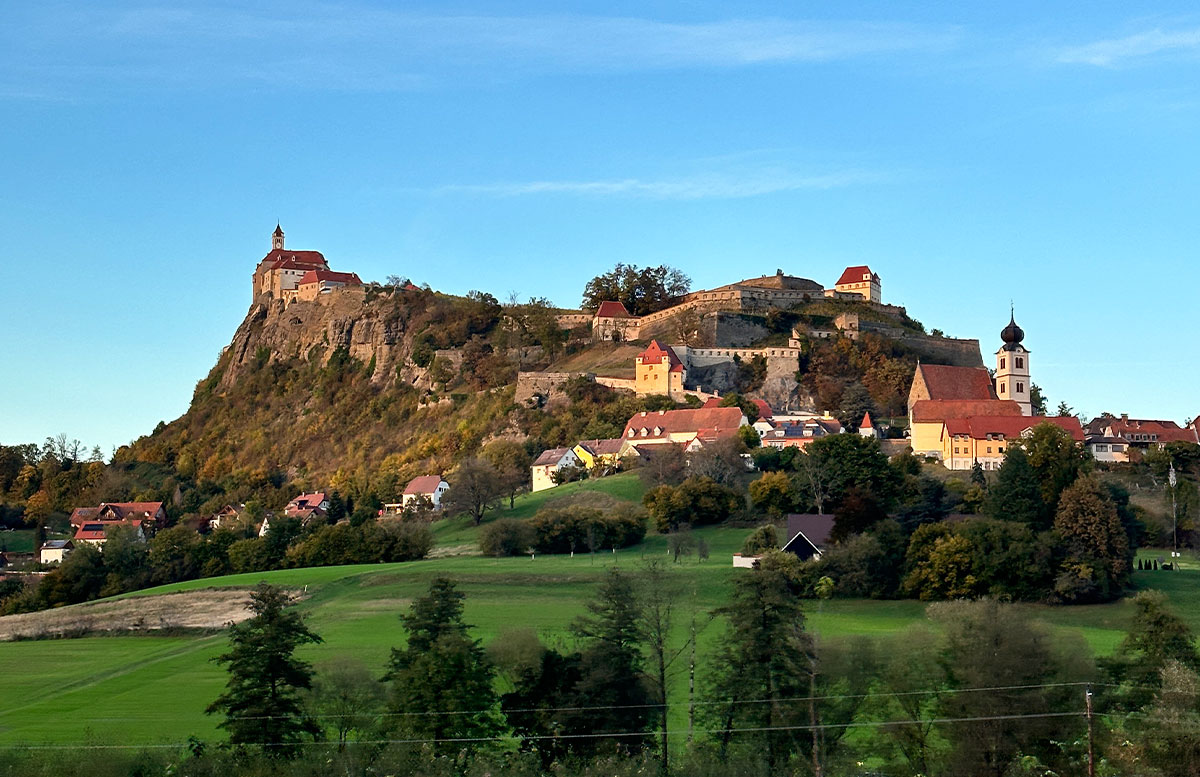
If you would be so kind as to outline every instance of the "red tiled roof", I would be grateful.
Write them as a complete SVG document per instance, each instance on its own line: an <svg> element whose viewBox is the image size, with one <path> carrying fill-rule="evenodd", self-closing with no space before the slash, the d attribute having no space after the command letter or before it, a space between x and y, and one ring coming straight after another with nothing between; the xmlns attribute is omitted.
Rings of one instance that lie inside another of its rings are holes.
<svg viewBox="0 0 1200 777"><path fill-rule="evenodd" d="M115 515L118 519L122 519L131 514L144 514L148 517L153 519L162 508L162 502L141 502L109 503L103 502L97 507L78 507L73 510L69 520L71 525L77 526L85 521L96 520L101 513L107 513Z"/></svg>
<svg viewBox="0 0 1200 777"><path fill-rule="evenodd" d="M655 412L642 412L632 417L626 425L623 438L635 440L662 439L673 434L698 434L703 430L708 440L735 434L745 416L739 407L707 408L663 411ZM641 433L644 428L646 434Z"/></svg>
<svg viewBox="0 0 1200 777"><path fill-rule="evenodd" d="M70 525L75 526L79 526L84 522L93 519L101 508L97 507L75 507L69 518Z"/></svg>
<svg viewBox="0 0 1200 777"><path fill-rule="evenodd" d="M1197 442L1195 432L1178 426L1175 422L1171 421L1136 419L1110 418L1105 426L1115 436L1121 437L1127 440L1139 441L1138 435L1152 436L1154 442Z"/></svg>
<svg viewBox="0 0 1200 777"><path fill-rule="evenodd" d="M1082 426L1078 418L1073 416L1037 416L1007 415L1005 416L982 416L950 419L946 420L946 432L952 435L966 435L974 439L986 439L988 434L1001 435L1006 439L1017 439L1026 431L1044 423L1050 423L1068 432L1075 441L1083 443L1084 435Z"/></svg>
<svg viewBox="0 0 1200 777"><path fill-rule="evenodd" d="M605 301L600 303L595 315L598 318L634 318L620 301Z"/></svg>
<svg viewBox="0 0 1200 777"><path fill-rule="evenodd" d="M297 251L286 249L272 249L261 262L271 263L269 269L273 270L280 269L328 269L328 265L322 254L317 251Z"/></svg>
<svg viewBox="0 0 1200 777"><path fill-rule="evenodd" d="M322 492L315 492L311 493L303 493L290 501L284 510L290 514L319 507L321 503L326 501L327 495Z"/></svg>
<svg viewBox="0 0 1200 777"><path fill-rule="evenodd" d="M104 540L106 536L106 530L111 527L120 526L131 526L135 528L139 527L143 522L139 519L128 521L119 520L87 521L80 526L74 536L74 540Z"/></svg>
<svg viewBox="0 0 1200 777"><path fill-rule="evenodd" d="M317 283L321 281L331 281L348 285L362 285L360 278L354 273L337 272L325 270L310 270L298 281L298 285L303 285Z"/></svg>
<svg viewBox="0 0 1200 777"><path fill-rule="evenodd" d="M923 378L931 400L981 400L996 399L993 382L985 367L960 367L945 365L923 365L918 365L918 370Z"/></svg>
<svg viewBox="0 0 1200 777"><path fill-rule="evenodd" d="M914 423L944 421L948 419L957 419L984 416L1017 416L1021 414L1019 404L1011 400L996 400L920 400L913 404L912 419Z"/></svg>
<svg viewBox="0 0 1200 777"><path fill-rule="evenodd" d="M869 412L866 412L860 424L860 429L873 429Z"/></svg>
<svg viewBox="0 0 1200 777"><path fill-rule="evenodd" d="M869 276L872 281L879 282L879 277L871 271L867 265L847 267L836 283L838 285L864 282L864 276Z"/></svg>
<svg viewBox="0 0 1200 777"><path fill-rule="evenodd" d="M670 364L670 372L679 372L683 370L682 363L671 347L662 347L657 340L652 340L649 346L638 356L643 364L662 364L664 359Z"/></svg>
<svg viewBox="0 0 1200 777"><path fill-rule="evenodd" d="M410 481L403 492L406 495L430 495L434 493L441 484L443 479L440 475L427 475L417 477Z"/></svg>

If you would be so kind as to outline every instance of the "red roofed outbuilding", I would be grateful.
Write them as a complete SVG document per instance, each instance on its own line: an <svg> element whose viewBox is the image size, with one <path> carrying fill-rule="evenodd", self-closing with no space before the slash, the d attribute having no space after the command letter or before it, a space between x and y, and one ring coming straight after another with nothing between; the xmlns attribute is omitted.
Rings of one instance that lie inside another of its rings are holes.
<svg viewBox="0 0 1200 777"><path fill-rule="evenodd" d="M861 297L865 301L877 303L881 303L881 284L879 275L875 273L866 265L847 267L839 278L834 287L833 294L826 292L827 296L836 296L849 295Z"/></svg>

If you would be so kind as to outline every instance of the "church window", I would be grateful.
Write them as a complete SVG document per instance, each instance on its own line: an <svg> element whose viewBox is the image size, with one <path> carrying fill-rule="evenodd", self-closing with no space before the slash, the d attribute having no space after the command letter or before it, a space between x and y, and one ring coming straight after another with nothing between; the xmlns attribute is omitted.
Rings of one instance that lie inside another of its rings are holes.
<svg viewBox="0 0 1200 777"><path fill-rule="evenodd" d="M1016 385L1016 390L1019 394L1020 393L1024 391L1024 387L1023 383L1019 382Z"/></svg>
<svg viewBox="0 0 1200 777"><path fill-rule="evenodd" d="M1000 393L1002 394L1006 393L1006 385L1002 383L1000 385Z"/></svg>
<svg viewBox="0 0 1200 777"><path fill-rule="evenodd" d="M1000 360L1000 369L1002 370L1006 368L1006 359L1002 357Z"/></svg>
<svg viewBox="0 0 1200 777"><path fill-rule="evenodd" d="M1020 369L1024 367L1024 361L1022 357L1015 357L1015 364L1016 368Z"/></svg>

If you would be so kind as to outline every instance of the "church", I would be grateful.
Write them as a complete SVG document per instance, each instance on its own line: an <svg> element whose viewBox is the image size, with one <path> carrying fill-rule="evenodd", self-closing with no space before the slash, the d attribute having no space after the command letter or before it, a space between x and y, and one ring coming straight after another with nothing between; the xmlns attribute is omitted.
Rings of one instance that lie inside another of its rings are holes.
<svg viewBox="0 0 1200 777"><path fill-rule="evenodd" d="M997 469L1002 462L1005 450L1011 441L1022 436L1038 424L1048 422L1062 428L1079 442L1083 441L1082 427L1076 417L1033 416L1029 351L1023 344L1024 332L1015 322L1015 315L1010 315L1010 322L999 334L1003 344L995 354L996 366L994 376L985 368L918 364L908 398L910 444L915 455L938 458L949 469L966 470L978 463L985 469Z"/></svg>

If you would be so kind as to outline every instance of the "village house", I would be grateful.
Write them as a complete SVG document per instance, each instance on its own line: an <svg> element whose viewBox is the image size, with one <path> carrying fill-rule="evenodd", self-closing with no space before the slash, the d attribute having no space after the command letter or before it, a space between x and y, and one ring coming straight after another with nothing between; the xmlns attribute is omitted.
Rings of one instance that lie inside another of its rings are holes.
<svg viewBox="0 0 1200 777"><path fill-rule="evenodd" d="M213 530L224 528L229 528L237 525L241 520L242 513L245 511L245 504L227 504L214 513L207 521L208 529Z"/></svg>
<svg viewBox="0 0 1200 777"><path fill-rule="evenodd" d="M749 424L745 415L738 407L688 409L638 413L628 421L622 436L623 441L622 456L634 446L674 443L683 445L689 450L722 439L736 437L739 428Z"/></svg>
<svg viewBox="0 0 1200 777"><path fill-rule="evenodd" d="M440 510L443 496L450 489L450 484L439 475L427 475L417 477L410 481L403 492L400 505L401 509L419 505L423 501L428 504L431 509Z"/></svg>
<svg viewBox="0 0 1200 777"><path fill-rule="evenodd" d="M621 452L624 440L620 437L610 439L598 439L581 441L574 446L573 451L585 468L594 473L598 472L604 474L614 471L618 468L621 462Z"/></svg>
<svg viewBox="0 0 1200 777"><path fill-rule="evenodd" d="M1073 416L1037 416L1009 415L1005 416L982 416L949 419L944 422L941 458L943 465L952 470L970 470L977 461L984 470L998 470L1003 461L1005 450L1014 442L1031 434L1034 427L1044 423L1052 424L1067 432L1076 443L1083 445L1084 435L1079 419Z"/></svg>
<svg viewBox="0 0 1200 777"><path fill-rule="evenodd" d="M793 447L804 447L813 441L831 435L840 434L845 431L841 423L827 413L824 417L814 417L792 422L780 423L761 436L762 446L779 449Z"/></svg>
<svg viewBox="0 0 1200 777"><path fill-rule="evenodd" d="M830 539L834 525L834 516L826 514L788 514L787 519L787 538L779 550L795 554L802 562L815 558L819 559L830 543ZM738 568L754 568L762 556L736 553L733 556L733 567Z"/></svg>
<svg viewBox="0 0 1200 777"><path fill-rule="evenodd" d="M113 529L119 527L130 527L134 530L137 540L144 542L146 538L142 519L131 519L127 520L106 520L86 521L79 526L73 538L75 545L86 544L102 547L107 541L109 532Z"/></svg>
<svg viewBox="0 0 1200 777"><path fill-rule="evenodd" d="M532 478L531 491L535 492L552 488L558 485L554 479L555 473L566 468L581 466L581 461L572 448L553 448L543 452L531 465L531 474Z"/></svg>
<svg viewBox="0 0 1200 777"><path fill-rule="evenodd" d="M136 519L145 522L152 528L164 528L167 518L162 502L104 502L96 507L75 507L69 518L70 526L79 527L84 523L96 521L117 522Z"/></svg>
<svg viewBox="0 0 1200 777"><path fill-rule="evenodd" d="M292 500L286 505L284 512L285 517L300 519L302 523L306 523L314 517L324 516L328 512L329 502L326 494L322 492L314 492L312 493L303 493Z"/></svg>
<svg viewBox="0 0 1200 777"><path fill-rule="evenodd" d="M39 548L39 563L44 564L60 564L74 549L74 544L72 540L48 540Z"/></svg>
<svg viewBox="0 0 1200 777"><path fill-rule="evenodd" d="M917 401L910 409L909 442L914 455L939 458L943 456L945 425L947 421L985 416L998 417L1021 416L1019 405L1015 402L990 399L980 400L958 399L927 399Z"/></svg>
<svg viewBox="0 0 1200 777"><path fill-rule="evenodd" d="M1118 417L1104 414L1088 422L1085 430L1087 447L1096 460L1108 462L1129 462L1129 448L1147 449L1151 447L1161 448L1169 442L1200 443L1195 420L1182 427L1170 420L1132 419L1125 413Z"/></svg>

